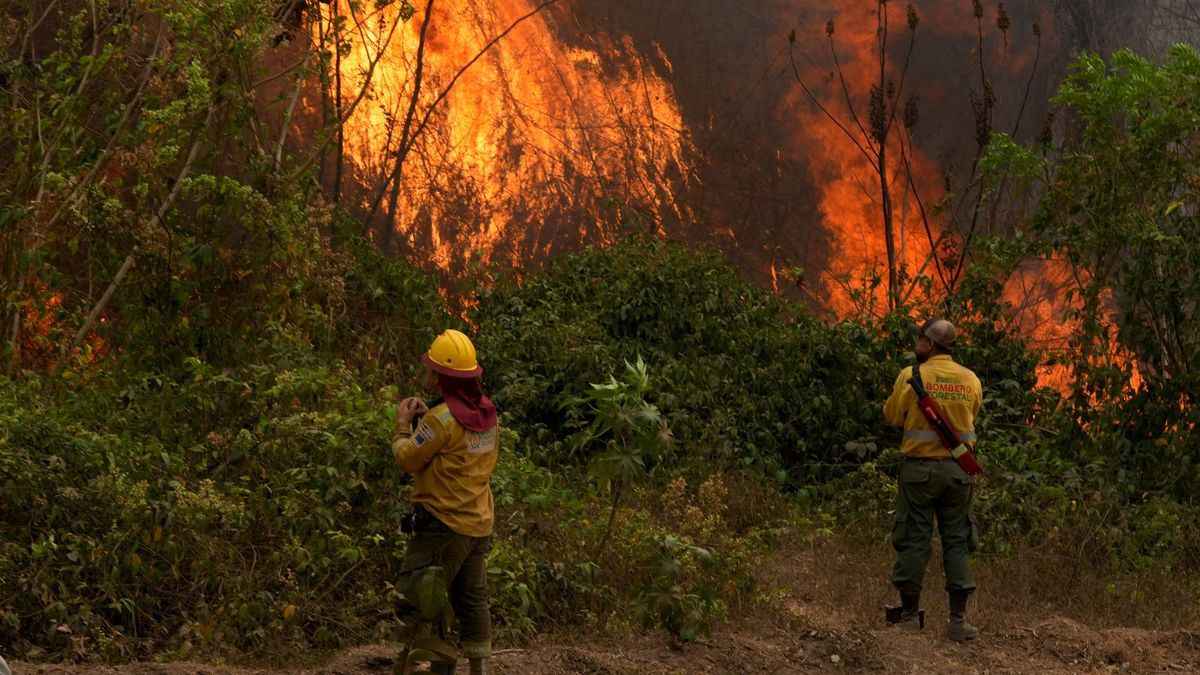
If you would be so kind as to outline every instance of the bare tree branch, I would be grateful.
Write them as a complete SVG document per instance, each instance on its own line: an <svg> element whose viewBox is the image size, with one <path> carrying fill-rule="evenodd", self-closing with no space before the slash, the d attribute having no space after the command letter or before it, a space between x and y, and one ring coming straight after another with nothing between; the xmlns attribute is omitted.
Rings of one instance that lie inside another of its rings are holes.
<svg viewBox="0 0 1200 675"><path fill-rule="evenodd" d="M1032 85L1036 75L1039 62L1042 43L1040 29L1035 30L1036 43L1035 56L1021 101L1021 103L1011 135L1015 138L1020 126L1025 108L1029 100Z"/></svg>
<svg viewBox="0 0 1200 675"><path fill-rule="evenodd" d="M370 212L371 218L377 212L385 191L391 182L396 180L402 170L404 158L427 126L434 112L446 98L457 82L475 63L518 26L550 6L556 4L559 0L544 0L530 11L518 18L504 30L492 38L477 52L475 56L459 69L426 110L420 122L407 139L407 143L402 139L402 145L397 151L397 160L388 178L381 187L374 200Z"/></svg>
<svg viewBox="0 0 1200 675"><path fill-rule="evenodd" d="M906 173L911 191L916 199L922 224L930 246L930 252L921 268L914 277L922 273L932 257L936 270L944 290L947 294L951 290L942 267L940 260L937 255L937 249L945 232L935 240L923 201L914 179L910 155L904 148L903 133L900 137L900 157ZM916 286L915 279L913 284L905 294L905 302Z"/></svg>
<svg viewBox="0 0 1200 675"><path fill-rule="evenodd" d="M280 134L276 147L274 158L274 167L278 170L282 163L284 147L289 130L291 119L302 89L303 80L298 77L290 101L282 120ZM308 55L301 67L306 66L308 62L316 52L309 50Z"/></svg>
<svg viewBox="0 0 1200 675"><path fill-rule="evenodd" d="M338 128L346 123L370 90L371 84L376 70L394 36L395 32L401 21L397 20L392 22L386 38L379 43L374 57L369 59L368 65L364 76L363 83L353 101L343 111L341 117L336 120L335 124ZM324 153L329 144L337 137L328 126L315 142L311 143L312 150L304 161L300 162L283 183L288 184L297 180L309 170L312 166Z"/></svg>
<svg viewBox="0 0 1200 675"><path fill-rule="evenodd" d="M92 309L67 348L60 356L53 370L51 381L57 380L68 360L82 342L111 299L117 288L132 267L139 247L135 244L102 296ZM206 138L206 133L215 115L217 104L210 102L206 117L170 190L155 213L154 218L157 223L162 224L166 213L174 203L193 165Z"/></svg>
<svg viewBox="0 0 1200 675"><path fill-rule="evenodd" d="M828 110L806 85L798 71L794 56L793 48L789 48L790 61L795 78L809 98L827 118L835 124L843 133L854 144L867 160L873 162L875 159L874 154L861 144L853 132L849 129L835 116Z"/></svg>
<svg viewBox="0 0 1200 675"><path fill-rule="evenodd" d="M869 146L872 141L872 136L864 127L856 113L840 61L833 40L833 35L830 31L828 34L828 40L830 52L834 60L836 70L843 93L847 108L852 120L857 126Z"/></svg>

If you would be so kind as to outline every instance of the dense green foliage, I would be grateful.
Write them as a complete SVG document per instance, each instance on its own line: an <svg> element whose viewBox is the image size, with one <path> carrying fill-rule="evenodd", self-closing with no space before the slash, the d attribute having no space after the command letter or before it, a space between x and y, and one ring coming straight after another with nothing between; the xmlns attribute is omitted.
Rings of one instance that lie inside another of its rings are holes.
<svg viewBox="0 0 1200 675"><path fill-rule="evenodd" d="M519 283L484 291L473 319L497 328L479 334L487 380L503 412L505 458L494 479L501 524L492 573L500 634L516 638L547 624L569 622L608 631L640 618L686 637L696 636L731 604L754 599L747 572L794 508L812 503L827 528L850 522L876 523L858 533L885 532L897 436L880 428L876 413L905 357L903 331L855 322L825 328L794 307L742 284L725 262L677 246L634 237L611 248L566 257ZM172 371L105 371L46 395L37 376L6 386L1 418L5 534L0 581L11 602L0 630L20 649L73 650L73 637L86 637L86 652L112 658L165 649L257 650L292 643L331 645L386 635L391 614L391 586L405 542L398 529L405 489L387 457L389 416L398 388L371 384L381 373L350 366L282 328L260 350L267 358L219 368L191 356ZM1004 340L966 345L961 358L978 366L988 388L981 454L990 471L978 503L992 550L1053 538L1075 526L1103 527L1102 555L1117 551L1122 559L1193 566L1195 547L1185 540L1190 510L1169 500L1129 503L1126 493L1097 492L1116 478L1115 465L1099 454L1082 466L1057 454L1056 431L1030 425L1053 399L1031 394L1031 361L1012 360L1019 347ZM659 289L684 289L639 300L644 321L658 329L641 336L606 332L621 322L603 323L649 275ZM696 278L729 305L698 313L690 303ZM652 436L671 443L645 443L619 430L622 413L635 414ZM577 295L583 269L605 269L605 291ZM375 269L363 288L386 283L392 267L367 258L349 270ZM632 488L619 503L599 489L619 475ZM779 436L805 443L809 452L761 441ZM618 363L641 354L645 364L621 373ZM758 378L729 367L710 373L711 363L741 364ZM805 377L789 376L788 363L809 363ZM832 399L790 405L787 395ZM822 366L840 359L859 373ZM800 497L788 507L780 488ZM726 336L705 347L704 333ZM778 389L778 400L755 406ZM856 423L867 431L845 435Z"/></svg>
<svg viewBox="0 0 1200 675"><path fill-rule="evenodd" d="M986 161L995 180L1017 176L1018 196L1003 192L996 197L1020 204L1024 195L1034 195L1025 226L1012 243L1020 256L1050 259L1070 273L1062 292L1063 307L1077 327L1063 354L1078 379L1064 412L1079 422L1055 446L1068 460L1081 464L1104 463L1127 494L1165 494L1171 499L1192 503L1200 487L1200 440L1194 430L1200 415L1195 393L1200 385L1200 266L1200 233L1197 206L1200 198L1200 56L1194 48L1177 45L1160 65L1126 51L1115 53L1109 65L1096 55L1084 55L1073 67L1055 102L1067 112L1072 131L1061 144L1027 149L1002 136Z"/></svg>
<svg viewBox="0 0 1200 675"><path fill-rule="evenodd" d="M502 408L529 427L542 461L553 464L578 461L589 445L569 442L588 422L563 406L591 383L604 380L613 365L642 356L656 374L656 404L665 414L678 444L687 454L739 466L758 465L787 480L789 470L807 475L856 453L883 433L876 403L861 392L882 390L894 375L884 356L891 347L863 325L848 323L827 327L797 307L741 283L735 270L715 256L635 237L611 249L566 257L535 277L481 291L476 321L488 329L480 334L485 353L504 354L488 375ZM897 345L907 340L907 333L900 330Z"/></svg>

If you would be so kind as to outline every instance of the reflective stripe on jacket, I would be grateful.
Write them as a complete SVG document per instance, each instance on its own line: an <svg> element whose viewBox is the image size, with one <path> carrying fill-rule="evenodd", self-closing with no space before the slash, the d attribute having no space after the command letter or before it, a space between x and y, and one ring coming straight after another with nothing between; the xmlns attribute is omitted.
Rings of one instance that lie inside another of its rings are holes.
<svg viewBox="0 0 1200 675"><path fill-rule="evenodd" d="M455 420L447 405L441 404L429 410L422 418L416 429L411 431L398 424L394 434L392 449L398 465L404 470L414 474L411 502L422 505L450 529L460 534L475 537L489 536L492 532L494 519L494 504L489 480L498 458L498 427L480 432L468 430Z"/></svg>
<svg viewBox="0 0 1200 675"><path fill-rule="evenodd" d="M948 355L940 354L931 357L920 366L923 384L930 396L942 410L946 419L964 441L973 442L976 438L974 423L982 404L982 387L978 378L972 371L957 363ZM883 413L887 423L905 429L900 452L913 457L951 457L950 452L942 444L939 438L917 407L917 396L908 381L912 376L912 366L902 370L896 380L891 394L884 406Z"/></svg>

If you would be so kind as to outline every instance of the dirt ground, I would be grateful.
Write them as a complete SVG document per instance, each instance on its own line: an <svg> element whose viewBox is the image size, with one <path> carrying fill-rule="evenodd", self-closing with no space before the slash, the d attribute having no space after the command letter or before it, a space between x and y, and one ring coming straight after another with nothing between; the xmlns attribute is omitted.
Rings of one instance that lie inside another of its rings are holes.
<svg viewBox="0 0 1200 675"><path fill-rule="evenodd" d="M711 638L673 650L662 635L649 634L623 639L574 639L561 635L547 636L520 648L499 648L492 661L496 674L739 673L801 673L819 671L878 671L902 673L1116 673L1200 672L1200 630L1195 624L1156 630L1115 626L1091 626L1067 616L1080 607L1059 608L1047 599L1077 574L1057 578L1005 564L977 564L980 588L971 601L970 620L981 628L980 639L963 645L944 640L946 605L943 593L927 593L924 603L929 620L923 633L906 634L883 625L882 604L892 599L886 577L890 551L885 545L865 551L829 546L778 551L762 570L759 585L767 598L745 616L716 626ZM293 673L364 675L391 673L394 648L381 644L351 648L312 668L247 669L196 663L148 663L102 666L12 664L14 673L85 675L166 675L234 673L241 675L281 675ZM939 571L933 568L925 583L930 590L942 586ZM1093 607L1092 614L1104 617L1103 607ZM1168 608L1165 625L1171 624Z"/></svg>

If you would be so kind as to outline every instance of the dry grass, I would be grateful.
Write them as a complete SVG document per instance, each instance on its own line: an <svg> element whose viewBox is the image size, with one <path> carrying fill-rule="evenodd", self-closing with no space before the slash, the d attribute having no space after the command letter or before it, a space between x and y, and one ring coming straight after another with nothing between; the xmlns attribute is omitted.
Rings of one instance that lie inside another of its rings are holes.
<svg viewBox="0 0 1200 675"><path fill-rule="evenodd" d="M1053 617L1062 617L1097 628L1116 626L1145 629L1200 628L1200 574L1170 574L1158 568L1135 572L1117 570L1113 564L1075 555L1071 549L1046 546L1018 548L1017 552L1008 556L984 555L974 557L973 565L978 587L969 610L974 623L1019 627ZM881 625L884 605L899 601L888 579L895 554L887 540L869 542L847 536L824 540L803 535L788 539L762 568L758 581L768 596L786 606L789 598L801 605L816 606L842 625L865 628ZM922 603L932 622L944 621L948 608L937 538L926 577ZM768 602L766 613L777 616L778 603Z"/></svg>
<svg viewBox="0 0 1200 675"><path fill-rule="evenodd" d="M920 635L905 633L883 626L882 605L894 599L887 575L894 555L888 543L847 536L831 539L812 538L807 531L794 531L778 541L768 560L757 569L756 579L767 598L717 629L711 639L673 649L661 633L631 634L607 638L578 632L544 635L524 646L501 648L493 662L496 674L544 675L574 673L791 673L859 671L1031 673L1200 672L1200 631L1185 629L1196 625L1195 594L1157 573L1117 576L1111 582L1093 562L1073 561L1068 551L1026 550L1004 558L982 556L977 562L979 589L972 607L972 619L984 632L969 646L945 641L939 629L947 611L944 593L930 591L924 600L932 625ZM378 675L389 672L395 648L380 644L346 650L321 666L309 668L293 664L267 671L235 670L200 664L133 664L125 666L33 666L17 663L20 672L74 675L127 675L234 672L256 675L327 673ZM941 589L941 572L933 564L925 581L928 589ZM1119 598L1132 587L1145 594L1134 604ZM1115 596L1105 588L1110 582L1119 588Z"/></svg>

